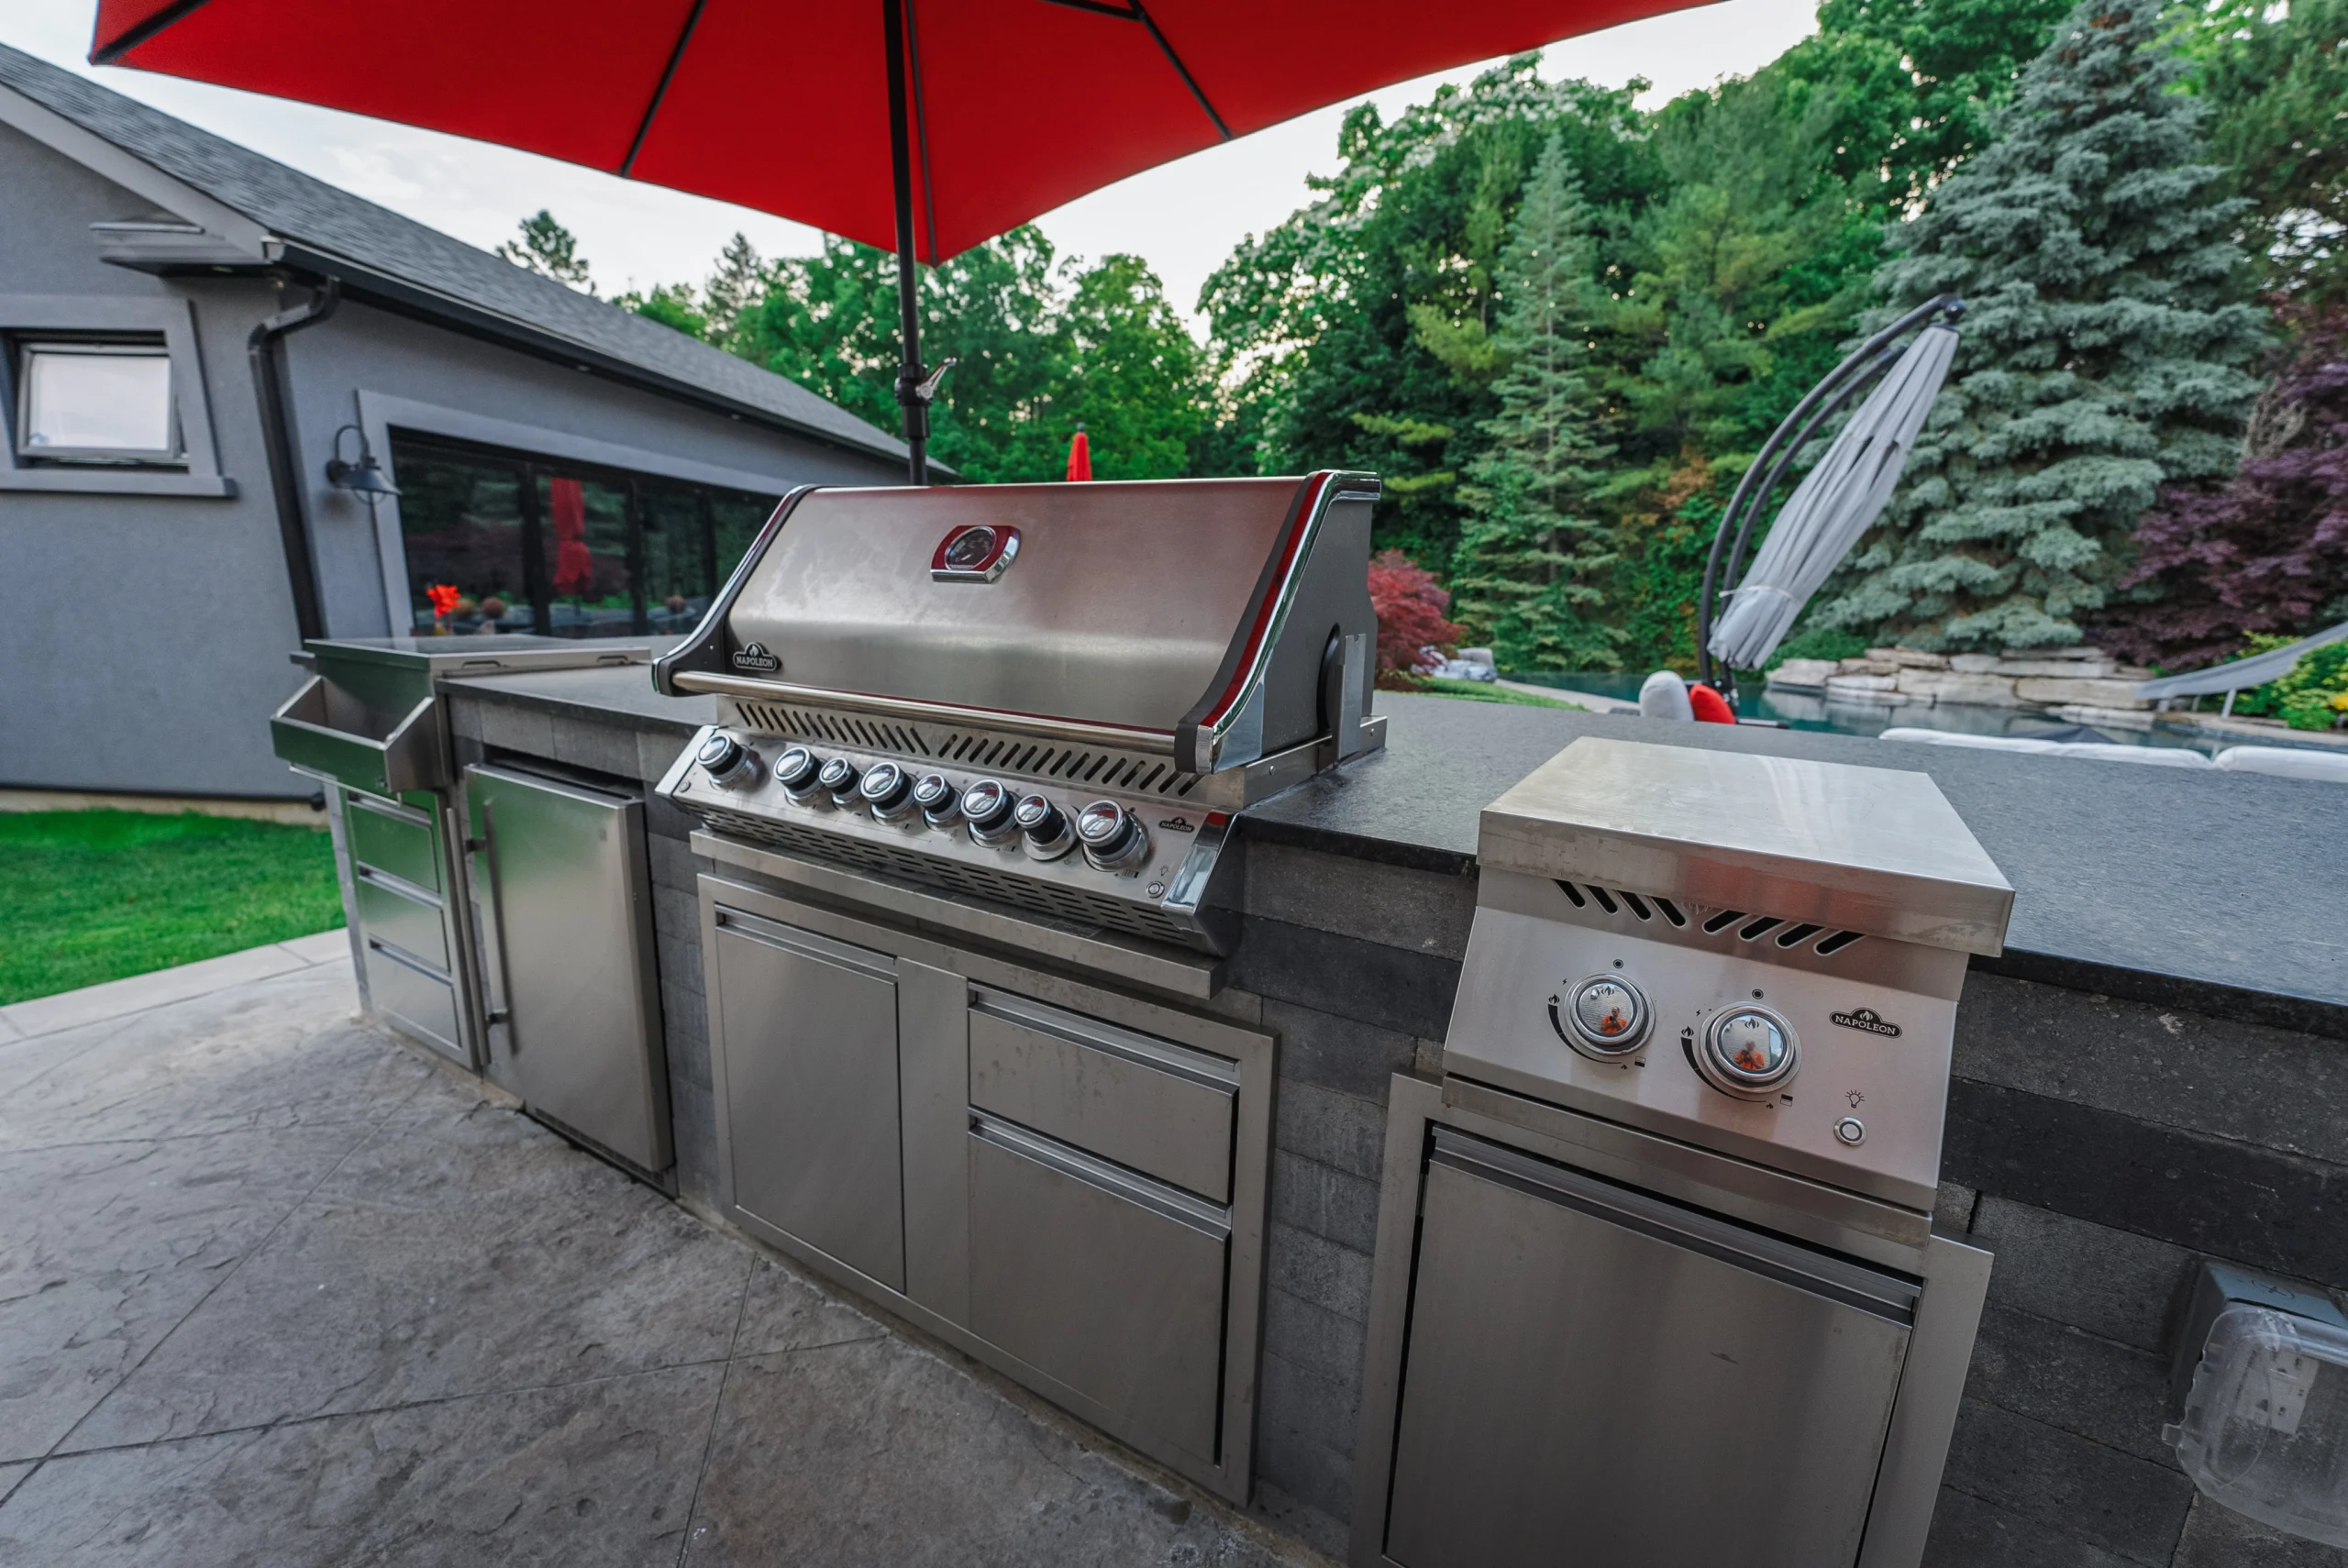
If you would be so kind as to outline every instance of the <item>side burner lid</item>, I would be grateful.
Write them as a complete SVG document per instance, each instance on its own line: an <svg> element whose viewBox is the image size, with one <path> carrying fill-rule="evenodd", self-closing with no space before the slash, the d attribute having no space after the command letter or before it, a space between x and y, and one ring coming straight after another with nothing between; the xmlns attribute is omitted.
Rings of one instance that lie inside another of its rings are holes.
<svg viewBox="0 0 2348 1568"><path fill-rule="evenodd" d="M1483 867L1656 894L1712 907L1737 909L1919 944L1994 955L2001 951L2013 890L1932 779L1924 773L1584 736L1525 778L1481 812L1479 856Z"/></svg>

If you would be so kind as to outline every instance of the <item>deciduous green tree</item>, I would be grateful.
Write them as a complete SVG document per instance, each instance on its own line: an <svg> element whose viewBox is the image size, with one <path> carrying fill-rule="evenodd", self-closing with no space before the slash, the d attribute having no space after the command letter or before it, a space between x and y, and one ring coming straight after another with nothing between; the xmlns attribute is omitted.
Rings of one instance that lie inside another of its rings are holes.
<svg viewBox="0 0 2348 1568"><path fill-rule="evenodd" d="M1948 291L1971 302L1956 367L1911 458L1904 488L1811 624L1855 626L1915 647L2021 647L2073 643L2125 568L2128 533L2162 482L2225 472L2257 383L2244 370L2262 345L2259 312L2241 299L2246 261L2229 236L2241 208L2210 193L2218 169L2204 161L2198 105L2175 90L2185 66L2162 41L2158 0L2087 0L2067 17L1995 124L2003 138L1961 168L1893 238L1901 254L1881 275L1891 311Z"/></svg>
<svg viewBox="0 0 2348 1568"><path fill-rule="evenodd" d="M2234 189L2250 201L2262 269L2269 284L2331 303L2348 296L2348 268L2341 254L2348 222L2348 0L2293 0L2280 12L2262 0L2218 0L2187 28L2181 46L2199 63L2198 88L2211 108L2210 143L2213 154L2230 169Z"/></svg>

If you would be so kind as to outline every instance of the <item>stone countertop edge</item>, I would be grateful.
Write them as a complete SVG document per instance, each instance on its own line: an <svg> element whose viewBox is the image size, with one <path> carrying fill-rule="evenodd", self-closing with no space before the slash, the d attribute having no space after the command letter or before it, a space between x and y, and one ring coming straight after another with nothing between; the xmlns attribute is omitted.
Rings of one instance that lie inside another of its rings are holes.
<svg viewBox="0 0 2348 1568"><path fill-rule="evenodd" d="M519 672L502 675L442 677L436 685L447 696L534 710L586 722L616 723L637 732L671 732L681 738L716 720L716 699L706 695L664 697L652 687L649 665L637 665Z"/></svg>
<svg viewBox="0 0 2348 1568"><path fill-rule="evenodd" d="M1933 777L2017 890L2004 955L1973 960L1981 970L2287 1027L2348 1041L2348 951L2322 933L2348 925L2348 851L2332 851L2346 799L2330 783L1891 742L1812 732L1695 724L1668 726L1643 718L1379 692L1377 709L1390 719L1387 747L1255 807L1241 819L1246 839L1449 876L1472 870L1480 808L1585 733L1922 771ZM643 665L444 679L449 695L683 737L716 718L713 697L661 697Z"/></svg>

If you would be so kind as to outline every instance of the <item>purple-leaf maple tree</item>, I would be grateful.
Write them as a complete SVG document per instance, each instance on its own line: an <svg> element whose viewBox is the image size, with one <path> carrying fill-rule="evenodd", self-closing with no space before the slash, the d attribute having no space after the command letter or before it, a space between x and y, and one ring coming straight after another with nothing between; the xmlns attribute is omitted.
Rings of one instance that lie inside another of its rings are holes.
<svg viewBox="0 0 2348 1568"><path fill-rule="evenodd" d="M1368 588L1378 623L1378 683L1383 687L1406 689L1430 667L1423 650L1453 645L1465 629L1445 618L1451 598L1430 573L1398 550L1389 549L1373 558L1368 568Z"/></svg>
<svg viewBox="0 0 2348 1568"><path fill-rule="evenodd" d="M2132 532L2138 557L2122 587L2154 583L2164 592L2156 602L2119 606L2099 629L2098 639L2126 655L2177 670L2211 664L2242 651L2252 633L2297 635L2348 595L2348 305L2321 312L2286 303L2276 313L2292 337L2282 364L2254 408L2245 438L2243 459L2232 480L2217 488L2166 486Z"/></svg>

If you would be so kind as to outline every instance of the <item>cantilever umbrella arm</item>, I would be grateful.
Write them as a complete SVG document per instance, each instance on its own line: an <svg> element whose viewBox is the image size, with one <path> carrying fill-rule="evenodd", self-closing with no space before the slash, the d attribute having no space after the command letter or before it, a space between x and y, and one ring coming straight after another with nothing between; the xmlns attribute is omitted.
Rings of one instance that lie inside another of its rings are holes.
<svg viewBox="0 0 2348 1568"><path fill-rule="evenodd" d="M1755 523L1797 457L1819 429L1898 361L1890 347L1910 331L1939 315L1953 324L1965 314L1966 303L1954 293L1942 293L1919 305L1867 338L1830 372L1784 418L1745 471L1722 514L1709 553L1697 602L1696 654L1700 680L1713 687L1735 706L1734 673L1724 662L1716 666L1709 646L1722 586L1735 582Z"/></svg>

